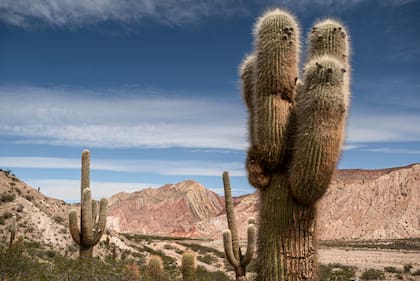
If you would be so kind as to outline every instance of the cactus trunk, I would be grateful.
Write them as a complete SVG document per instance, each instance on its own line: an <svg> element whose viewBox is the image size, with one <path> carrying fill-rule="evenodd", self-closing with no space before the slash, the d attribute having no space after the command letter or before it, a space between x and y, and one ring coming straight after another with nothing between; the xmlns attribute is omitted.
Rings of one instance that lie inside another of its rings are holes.
<svg viewBox="0 0 420 281"><path fill-rule="evenodd" d="M82 245L80 245L79 248L79 253L80 257L85 258L91 258L93 255L93 246L91 247L85 247Z"/></svg>
<svg viewBox="0 0 420 281"><path fill-rule="evenodd" d="M258 231L256 269L257 273L257 277L255 281L274 281L283 280L288 281L311 280L315 280L316 269L315 256L316 249L314 243L315 234L314 230L315 216L315 211L314 207L301 205L294 200L287 188L287 177L286 173L274 173L270 185L265 189L259 191L260 204L259 209L259 226ZM277 218L274 220L269 218Z"/></svg>

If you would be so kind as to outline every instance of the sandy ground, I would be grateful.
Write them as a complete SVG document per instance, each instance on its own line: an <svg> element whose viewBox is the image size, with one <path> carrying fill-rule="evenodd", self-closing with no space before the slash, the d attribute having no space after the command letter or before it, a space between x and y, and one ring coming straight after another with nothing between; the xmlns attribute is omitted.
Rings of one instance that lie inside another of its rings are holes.
<svg viewBox="0 0 420 281"><path fill-rule="evenodd" d="M319 261L324 264L333 263L340 263L342 264L356 266L360 269L372 268L381 269L386 266L393 266L401 269L406 264L411 264L414 269L420 269L420 252L387 251L385 250L363 250L353 249L349 250L332 248L330 249L319 249Z"/></svg>

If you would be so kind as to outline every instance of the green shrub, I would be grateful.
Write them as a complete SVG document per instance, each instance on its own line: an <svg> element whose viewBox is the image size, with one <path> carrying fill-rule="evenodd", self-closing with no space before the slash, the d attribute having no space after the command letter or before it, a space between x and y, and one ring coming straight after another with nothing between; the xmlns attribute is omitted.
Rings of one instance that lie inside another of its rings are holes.
<svg viewBox="0 0 420 281"><path fill-rule="evenodd" d="M215 262L217 262L217 258L214 257L214 256L207 254L203 256L199 256L196 258L200 261L210 265L214 263Z"/></svg>
<svg viewBox="0 0 420 281"><path fill-rule="evenodd" d="M374 269L369 269L365 271L364 271L361 276L360 278L363 280L383 280L385 279L384 272L380 270Z"/></svg>
<svg viewBox="0 0 420 281"><path fill-rule="evenodd" d="M416 270L415 271L411 273L411 275L416 276L420 276L420 269Z"/></svg>
<svg viewBox="0 0 420 281"><path fill-rule="evenodd" d="M14 201L16 196L14 195L16 194L9 194L5 192L3 192L0 196L0 202L2 202L7 203L5 202L10 202Z"/></svg>
<svg viewBox="0 0 420 281"><path fill-rule="evenodd" d="M62 216L55 215L53 218L54 221L60 224L64 224L64 220L65 222L64 218L60 217Z"/></svg>
<svg viewBox="0 0 420 281"><path fill-rule="evenodd" d="M392 266L386 266L388 267L384 267L384 271L390 273L402 273L402 270Z"/></svg>
<svg viewBox="0 0 420 281"><path fill-rule="evenodd" d="M414 267L410 264L405 264L404 267L404 273L410 273L410 270Z"/></svg>
<svg viewBox="0 0 420 281"><path fill-rule="evenodd" d="M321 281L328 280L349 280L354 277L355 277L355 272L357 268L353 266L349 266L337 263L331 263L327 265L321 264L319 266L319 277Z"/></svg>

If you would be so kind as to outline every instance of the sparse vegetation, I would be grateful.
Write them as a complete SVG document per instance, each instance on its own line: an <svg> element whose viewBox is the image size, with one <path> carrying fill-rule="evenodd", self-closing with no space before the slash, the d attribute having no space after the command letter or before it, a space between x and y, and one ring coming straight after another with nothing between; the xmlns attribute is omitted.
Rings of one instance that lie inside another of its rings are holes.
<svg viewBox="0 0 420 281"><path fill-rule="evenodd" d="M10 194L9 194L5 192L3 192L0 196L0 203L14 202L12 201L14 201L16 197L14 193Z"/></svg>
<svg viewBox="0 0 420 281"><path fill-rule="evenodd" d="M344 265L338 263L335 263L326 265L320 263L319 268L319 275L320 281L341 280L349 280L354 277L355 277L355 273L357 268L352 266Z"/></svg>
<svg viewBox="0 0 420 281"><path fill-rule="evenodd" d="M404 272L402 270L392 266L386 266L388 267L384 267L384 271L390 273L400 273Z"/></svg>
<svg viewBox="0 0 420 281"><path fill-rule="evenodd" d="M369 269L365 271L364 271L361 276L360 275L361 280L384 280L385 278L384 272L380 270L374 269Z"/></svg>
<svg viewBox="0 0 420 281"><path fill-rule="evenodd" d="M205 256L199 256L196 258L200 261L210 265L216 262L217 262L217 257L216 259L213 255L207 254L203 255Z"/></svg>
<svg viewBox="0 0 420 281"><path fill-rule="evenodd" d="M371 240L350 241L336 240L332 240L320 241L320 247L337 248L355 248L378 249L401 250L420 250L420 238L405 238L407 239L403 239Z"/></svg>

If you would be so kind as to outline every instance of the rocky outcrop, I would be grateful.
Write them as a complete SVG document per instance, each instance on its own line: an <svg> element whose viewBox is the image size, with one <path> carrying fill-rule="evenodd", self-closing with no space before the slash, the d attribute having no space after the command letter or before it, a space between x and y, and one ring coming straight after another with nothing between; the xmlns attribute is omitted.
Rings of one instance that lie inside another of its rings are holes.
<svg viewBox="0 0 420 281"><path fill-rule="evenodd" d="M208 222L210 218L217 216L223 209L223 200L216 194L208 190L200 184L191 180L172 185L165 185L156 189L149 188L144 190L127 195L125 194L116 194L110 198L111 205L108 213L110 217L111 225L119 231L124 232L133 232L145 234L167 235L193 237L201 236L204 234L198 232L196 226L197 222Z"/></svg>

